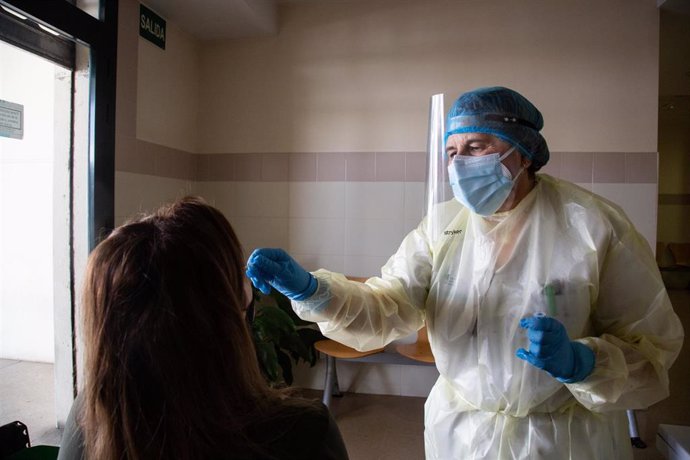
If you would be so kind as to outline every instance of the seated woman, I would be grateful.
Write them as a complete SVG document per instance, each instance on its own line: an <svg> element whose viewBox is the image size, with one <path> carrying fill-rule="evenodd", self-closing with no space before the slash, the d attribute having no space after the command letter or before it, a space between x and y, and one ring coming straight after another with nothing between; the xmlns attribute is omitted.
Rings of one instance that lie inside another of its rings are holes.
<svg viewBox="0 0 690 460"><path fill-rule="evenodd" d="M223 215L200 198L188 197L117 229L90 254L84 288L85 387L76 400L66 424L58 459L125 459L347 459L346 449L334 420L322 403L288 397L285 392L270 388L262 377L245 317L253 296L243 268L245 258L235 233Z"/></svg>

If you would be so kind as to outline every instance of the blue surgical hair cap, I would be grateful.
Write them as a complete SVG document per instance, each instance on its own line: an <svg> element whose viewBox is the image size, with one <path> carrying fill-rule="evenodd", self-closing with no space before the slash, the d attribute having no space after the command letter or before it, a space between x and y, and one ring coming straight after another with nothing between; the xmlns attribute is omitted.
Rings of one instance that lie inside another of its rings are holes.
<svg viewBox="0 0 690 460"><path fill-rule="evenodd" d="M504 87L485 87L464 93L454 103L448 114L444 144L450 135L464 133L480 133L493 135L504 141L516 146L521 154L532 161L535 170L539 169L548 162L550 154L546 141L539 132L543 127L543 118L538 109L527 99L515 91Z"/></svg>

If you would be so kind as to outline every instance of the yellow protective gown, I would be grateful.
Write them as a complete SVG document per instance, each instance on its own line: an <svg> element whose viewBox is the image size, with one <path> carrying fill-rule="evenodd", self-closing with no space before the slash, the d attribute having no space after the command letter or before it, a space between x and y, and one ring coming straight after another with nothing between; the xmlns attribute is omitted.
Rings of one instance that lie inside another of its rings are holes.
<svg viewBox="0 0 690 460"><path fill-rule="evenodd" d="M671 305L649 246L619 207L573 184L540 174L536 186L515 209L486 218L470 212L454 200L443 204L435 211L443 223L439 237L430 238L425 222L409 234L383 268L381 276L369 279L365 284L350 282L342 275L322 270L314 273L320 284L315 294L304 302L293 302L293 308L302 319L317 322L324 335L360 350L377 348L419 329L426 320L432 349L440 375L425 405L425 446L427 459L632 459L625 409L642 409L668 396L668 370L679 353L683 339L683 328ZM548 283L555 288L556 310L549 312L565 325L571 340L577 340L595 350L595 369L584 381L566 385L515 356L516 349L529 346L525 331L518 326L520 318L540 312L549 313L544 288Z"/></svg>

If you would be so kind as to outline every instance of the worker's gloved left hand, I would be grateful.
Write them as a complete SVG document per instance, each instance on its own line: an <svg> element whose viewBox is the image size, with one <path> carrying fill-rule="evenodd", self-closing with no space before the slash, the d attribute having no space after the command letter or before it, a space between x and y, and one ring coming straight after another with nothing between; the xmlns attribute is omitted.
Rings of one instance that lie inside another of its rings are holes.
<svg viewBox="0 0 690 460"><path fill-rule="evenodd" d="M516 355L536 367L544 370L560 381L566 383L575 383L583 380L593 371L595 360L594 352L587 346L578 342L570 341L566 330L562 323L553 318L545 316L532 316L520 320L520 326L527 329L530 343L528 351L522 348L518 349Z"/></svg>
<svg viewBox="0 0 690 460"><path fill-rule="evenodd" d="M269 294L272 286L286 296L292 300L300 301L308 298L316 291L318 284L315 278L295 261L286 251L276 248L261 248L255 250L248 259L246 271L247 276L258 289L265 294Z"/></svg>

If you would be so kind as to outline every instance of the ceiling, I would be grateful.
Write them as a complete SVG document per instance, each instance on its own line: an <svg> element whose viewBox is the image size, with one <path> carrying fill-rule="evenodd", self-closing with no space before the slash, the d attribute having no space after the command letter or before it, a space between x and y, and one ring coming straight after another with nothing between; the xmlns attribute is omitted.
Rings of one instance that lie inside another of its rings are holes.
<svg viewBox="0 0 690 460"><path fill-rule="evenodd" d="M170 20L196 38L202 40L209 40L238 38L276 34L278 22L278 8L279 4L296 3L345 1L343 0L192 0L144 0L143 3L165 19ZM349 1L369 1L367 0L345 0Z"/></svg>
<svg viewBox="0 0 690 460"><path fill-rule="evenodd" d="M690 1L686 0L657 0L657 7L670 11L690 15Z"/></svg>
<svg viewBox="0 0 690 460"><path fill-rule="evenodd" d="M277 8L278 0L145 0L143 3L165 19L171 21L198 39L205 40L236 38L275 34L277 30Z"/></svg>
<svg viewBox="0 0 690 460"><path fill-rule="evenodd" d="M238 38L276 34L278 25L278 6L283 3L342 1L344 0L191 0L143 0L145 4L165 19L171 21L196 38L202 40L209 40ZM690 15L690 0L656 0L659 8L682 13ZM351 1L367 1L365 0L347 0Z"/></svg>

